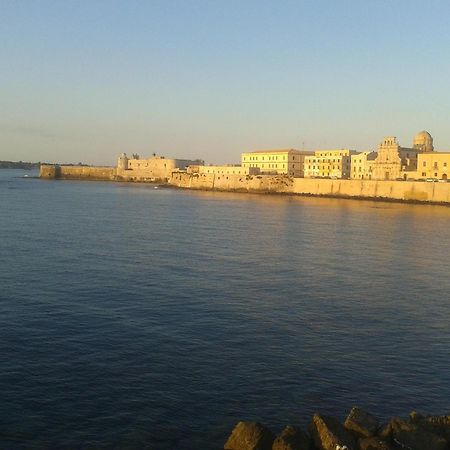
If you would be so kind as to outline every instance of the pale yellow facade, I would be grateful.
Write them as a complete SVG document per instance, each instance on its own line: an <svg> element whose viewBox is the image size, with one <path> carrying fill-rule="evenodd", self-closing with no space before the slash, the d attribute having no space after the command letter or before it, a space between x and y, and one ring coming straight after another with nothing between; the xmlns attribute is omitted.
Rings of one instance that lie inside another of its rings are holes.
<svg viewBox="0 0 450 450"><path fill-rule="evenodd" d="M448 180L450 173L450 152L436 152L432 152L422 153L418 154L417 163L417 171L409 174L408 179L427 180Z"/></svg>
<svg viewBox="0 0 450 450"><path fill-rule="evenodd" d="M275 150L264 150L242 153L241 158L241 165L245 168L259 168L261 174L284 174L295 177L303 177L303 173L304 161L307 156L314 153L306 151L301 151L294 149L277 149Z"/></svg>
<svg viewBox="0 0 450 450"><path fill-rule="evenodd" d="M345 178L350 178L351 170L351 155L356 154L356 151L347 149L336 149L332 150L319 150L314 152L314 155L306 157L304 163L304 178L336 178L340 179Z"/></svg>
<svg viewBox="0 0 450 450"><path fill-rule="evenodd" d="M367 151L351 155L351 179L372 179L373 161L377 158L377 153L373 151Z"/></svg>
<svg viewBox="0 0 450 450"><path fill-rule="evenodd" d="M214 165L193 165L188 167L187 172L190 173L208 174L227 175L256 175L260 173L260 169L256 167L246 167L239 165L220 165L222 166Z"/></svg>

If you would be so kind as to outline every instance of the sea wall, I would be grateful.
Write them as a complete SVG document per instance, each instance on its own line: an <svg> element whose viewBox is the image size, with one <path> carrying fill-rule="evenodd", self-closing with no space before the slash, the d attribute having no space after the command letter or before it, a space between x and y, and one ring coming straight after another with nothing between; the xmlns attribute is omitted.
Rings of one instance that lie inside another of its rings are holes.
<svg viewBox="0 0 450 450"><path fill-rule="evenodd" d="M358 180L328 179L294 178L284 175L255 175L204 173L190 173L183 171L174 171L168 180L168 184L179 188L226 191L265 193L278 193L333 197L378 199L440 203L450 203L450 183L406 181ZM111 181L167 182L167 178L155 178L146 170L122 170L111 167L70 166L42 165L40 169L40 177L46 179L98 180Z"/></svg>
<svg viewBox="0 0 450 450"><path fill-rule="evenodd" d="M251 176L235 175L201 174L193 174L182 172L174 172L169 182L170 184L181 188L211 190L219 190L243 192L280 193L333 197L356 198L365 198L442 203L450 203L450 183L427 182L370 180L315 179L307 178L294 178L286 176L264 175Z"/></svg>
<svg viewBox="0 0 450 450"><path fill-rule="evenodd" d="M61 179L84 180L95 180L112 181L116 179L116 168L112 167L102 167L80 166L69 166L47 165L41 165L40 170L40 177L46 179Z"/></svg>
<svg viewBox="0 0 450 450"><path fill-rule="evenodd" d="M169 182L171 185L182 188L209 190L234 191L241 192L278 193L293 193L294 178L286 176L248 175L219 174L205 173L196 173L174 172Z"/></svg>
<svg viewBox="0 0 450 450"><path fill-rule="evenodd" d="M345 180L295 178L293 193L297 194L308 195L370 198L389 199L407 201L416 201L446 203L450 203L450 183L427 182L370 180Z"/></svg>

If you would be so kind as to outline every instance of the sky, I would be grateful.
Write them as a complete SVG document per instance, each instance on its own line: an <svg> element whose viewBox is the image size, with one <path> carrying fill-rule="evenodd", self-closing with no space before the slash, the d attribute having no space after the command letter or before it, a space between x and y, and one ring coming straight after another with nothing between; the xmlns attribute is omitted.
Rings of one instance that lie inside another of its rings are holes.
<svg viewBox="0 0 450 450"><path fill-rule="evenodd" d="M411 145L414 134L424 129L431 133L437 150L450 151L450 4L447 0L271 0L121 0L53 0L0 0L0 160L13 160L114 165L120 153L139 153L143 159L155 153L169 157L203 159L209 163L238 163L242 152L256 149L291 148L310 150L332 148L375 149L384 136L395 135L403 146Z"/></svg>

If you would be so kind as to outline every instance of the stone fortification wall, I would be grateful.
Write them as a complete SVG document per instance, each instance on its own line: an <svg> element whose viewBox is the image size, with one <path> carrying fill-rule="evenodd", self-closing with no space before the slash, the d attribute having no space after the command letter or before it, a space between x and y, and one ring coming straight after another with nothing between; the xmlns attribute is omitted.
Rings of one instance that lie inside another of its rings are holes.
<svg viewBox="0 0 450 450"><path fill-rule="evenodd" d="M100 167L78 166L68 166L46 165L42 165L40 168L40 177L47 179L62 179L85 180L97 180L112 181L116 179L116 169L112 167Z"/></svg>
<svg viewBox="0 0 450 450"><path fill-rule="evenodd" d="M181 188L246 192L273 193L283 193L305 195L343 197L371 198L442 203L450 203L450 183L407 181L320 179L294 178L284 175L237 175L227 174L189 173L182 171L176 171L171 174L169 184ZM46 179L100 180L111 181L154 181L145 178L145 172L137 179L123 179L115 167L93 167L42 165L40 171L40 177Z"/></svg>
<svg viewBox="0 0 450 450"><path fill-rule="evenodd" d="M350 180L311 179L295 178L293 192L296 194L347 197L380 198L409 201L414 201L437 202L450 203L450 183L400 181Z"/></svg>
<svg viewBox="0 0 450 450"><path fill-rule="evenodd" d="M138 168L125 170L117 168L116 176L117 181L140 182L166 182L170 175L173 169L168 170L165 168L162 169L158 168L150 168L144 167L142 168Z"/></svg>
<svg viewBox="0 0 450 450"><path fill-rule="evenodd" d="M450 203L450 183L371 180L346 180L295 178L286 176L264 175L253 176L202 174L191 174L183 172L174 172L169 183L175 186L183 188L211 190L222 190L244 192L281 193L321 196L390 199L404 201L417 201L443 203Z"/></svg>
<svg viewBox="0 0 450 450"><path fill-rule="evenodd" d="M286 176L237 175L229 174L195 173L194 174L183 172L174 172L169 182L171 185L182 188L210 190L219 190L245 192L262 192L285 193L293 193L293 178Z"/></svg>
<svg viewBox="0 0 450 450"><path fill-rule="evenodd" d="M174 159L157 156L147 159L127 159L125 153L119 157L117 171L117 180L122 181L153 182L167 182L173 171L180 170L186 170L188 166L194 164L198 167L204 162L200 160L188 160Z"/></svg>
<svg viewBox="0 0 450 450"><path fill-rule="evenodd" d="M59 178L59 166L53 165L41 165L40 168L40 178L49 179L54 179Z"/></svg>

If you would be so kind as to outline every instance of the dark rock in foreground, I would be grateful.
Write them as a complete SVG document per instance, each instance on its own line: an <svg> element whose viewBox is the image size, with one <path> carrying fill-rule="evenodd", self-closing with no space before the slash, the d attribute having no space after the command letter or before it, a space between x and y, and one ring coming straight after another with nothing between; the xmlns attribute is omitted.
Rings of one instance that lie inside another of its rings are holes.
<svg viewBox="0 0 450 450"><path fill-rule="evenodd" d="M380 437L393 444L401 448L405 448L409 450L447 450L448 446L448 441L444 438L410 421L406 421L400 418L393 418L385 428L381 432Z"/></svg>
<svg viewBox="0 0 450 450"><path fill-rule="evenodd" d="M312 442L309 436L301 430L301 429L291 425L288 425L282 432L279 437L276 438L272 446L272 450L312 450Z"/></svg>
<svg viewBox="0 0 450 450"><path fill-rule="evenodd" d="M375 436L380 426L378 420L373 416L357 407L353 407L348 416L344 424L345 428L359 437L370 437Z"/></svg>
<svg viewBox="0 0 450 450"><path fill-rule="evenodd" d="M252 422L239 422L233 430L224 447L225 450L271 450L274 439L274 436L268 428L258 423Z"/></svg>
<svg viewBox="0 0 450 450"><path fill-rule="evenodd" d="M336 450L340 447L347 447L347 450L356 450L356 445L355 440L351 434L334 418L315 414L308 428L317 449L322 450Z"/></svg>
<svg viewBox="0 0 450 450"><path fill-rule="evenodd" d="M294 426L288 425L276 439L270 430L262 424L251 422L239 422L233 430L225 445L225 450L400 450L450 450L450 415L444 416L422 416L415 412L411 413L408 419L394 418L381 428L376 418L357 407L353 407L343 425L334 418L315 414L308 428L309 434Z"/></svg>

